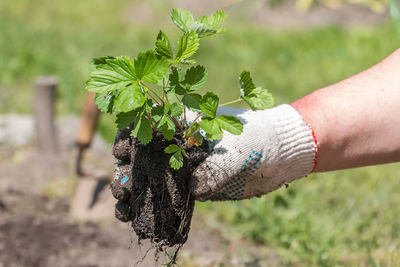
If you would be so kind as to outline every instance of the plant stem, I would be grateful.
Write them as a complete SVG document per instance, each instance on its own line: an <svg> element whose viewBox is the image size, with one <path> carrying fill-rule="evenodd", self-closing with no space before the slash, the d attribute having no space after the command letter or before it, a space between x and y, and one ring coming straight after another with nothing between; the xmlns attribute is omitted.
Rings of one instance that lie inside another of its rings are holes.
<svg viewBox="0 0 400 267"><path fill-rule="evenodd" d="M228 102L218 105L220 106L224 106L232 104L239 102L243 100L242 98L238 98L238 99Z"/></svg>
<svg viewBox="0 0 400 267"><path fill-rule="evenodd" d="M151 120L151 117L149 113L147 117L147 118L149 121L152 127L153 133L157 133L155 132L157 131L155 123Z"/></svg>
<svg viewBox="0 0 400 267"><path fill-rule="evenodd" d="M183 106L184 115L183 120L183 124L185 125L187 121L186 112L186 108L187 107Z"/></svg>
<svg viewBox="0 0 400 267"><path fill-rule="evenodd" d="M185 139L188 138L191 132L193 127L195 126L196 122L200 117L202 114L201 112L192 122L188 129L185 131L184 136Z"/></svg>
<svg viewBox="0 0 400 267"><path fill-rule="evenodd" d="M148 90L148 92L151 92L161 101L162 104L163 102L163 101L159 95L152 89L146 86L145 84L139 83L141 87L142 86ZM161 104L157 101L156 100L152 97L154 101L156 101L156 103ZM150 95L151 97L150 93L148 93Z"/></svg>
<svg viewBox="0 0 400 267"><path fill-rule="evenodd" d="M182 126L178 119L175 117L167 115L170 117L170 118L179 129L182 130L183 127Z"/></svg>
<svg viewBox="0 0 400 267"><path fill-rule="evenodd" d="M147 93L150 97L151 98L159 105L161 105L149 92Z"/></svg>

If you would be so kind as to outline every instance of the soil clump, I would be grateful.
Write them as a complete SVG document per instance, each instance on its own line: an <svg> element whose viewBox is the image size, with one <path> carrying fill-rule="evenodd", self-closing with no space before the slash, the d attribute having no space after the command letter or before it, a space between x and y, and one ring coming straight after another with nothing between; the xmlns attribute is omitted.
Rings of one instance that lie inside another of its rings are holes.
<svg viewBox="0 0 400 267"><path fill-rule="evenodd" d="M188 146L180 133L175 134L172 140L165 139L161 133L155 133L151 142L145 146L125 133L131 129L127 128L117 134L113 150L114 156L120 160L117 165L112 186L113 195L119 200L116 206L116 217L122 221L130 221L133 229L140 240L147 239L161 252L166 248L177 246L178 250L187 241L195 201L188 186L192 171L208 156L208 145L206 141L200 146ZM171 155L164 152L165 148L172 143L183 147L188 157L183 157L183 167L178 170L171 169L169 162ZM125 152L130 149L130 156Z"/></svg>

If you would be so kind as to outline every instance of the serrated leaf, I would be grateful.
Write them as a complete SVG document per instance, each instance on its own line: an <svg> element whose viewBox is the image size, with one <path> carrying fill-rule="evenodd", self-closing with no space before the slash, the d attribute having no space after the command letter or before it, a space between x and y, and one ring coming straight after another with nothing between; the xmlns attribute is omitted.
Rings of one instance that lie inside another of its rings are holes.
<svg viewBox="0 0 400 267"><path fill-rule="evenodd" d="M218 122L215 118L207 117L202 117L202 119L199 123L200 127L206 132L207 139L211 141L214 140L216 140L222 138L222 135L223 133L220 126Z"/></svg>
<svg viewBox="0 0 400 267"><path fill-rule="evenodd" d="M146 98L142 91L140 87L137 83L135 83L121 90L115 100L115 105L119 111L124 112L128 112L137 108L142 107L146 100Z"/></svg>
<svg viewBox="0 0 400 267"><path fill-rule="evenodd" d="M191 65L196 64L196 61L192 59L181 59L179 62L180 64L185 65Z"/></svg>
<svg viewBox="0 0 400 267"><path fill-rule="evenodd" d="M160 31L157 37L156 44L155 42L156 47L155 52L157 56L161 57L165 57L169 59L172 59L173 57L173 53L172 49L171 44L168 38L165 34L164 32Z"/></svg>
<svg viewBox="0 0 400 267"><path fill-rule="evenodd" d="M216 115L217 110L219 102L219 99L217 95L211 92L207 92L202 98L199 104L199 106L202 112L209 116L214 118Z"/></svg>
<svg viewBox="0 0 400 267"><path fill-rule="evenodd" d="M90 62L88 67L90 72L95 71L98 65L106 64L106 60L109 59L115 59L115 57L111 56L104 56L106 57L93 58Z"/></svg>
<svg viewBox="0 0 400 267"><path fill-rule="evenodd" d="M175 60L179 62L179 61L188 59L189 58L195 54L199 47L199 40L197 34L194 32L189 32L191 33L186 33L181 36L178 42L178 46Z"/></svg>
<svg viewBox="0 0 400 267"><path fill-rule="evenodd" d="M212 29L206 25L198 21L197 21L195 22L194 22L190 29L190 30L195 32L197 33L199 38L207 37L212 36L217 34L217 30L213 29Z"/></svg>
<svg viewBox="0 0 400 267"><path fill-rule="evenodd" d="M164 57L158 58L153 50L147 50L149 51L139 53L138 57L134 60L135 72L137 79L154 84L156 84L167 74L169 66L168 60Z"/></svg>
<svg viewBox="0 0 400 267"><path fill-rule="evenodd" d="M214 36L221 33L225 32L225 28L221 27L217 27L226 19L227 15L224 11L217 11L216 13L210 16L203 16L200 18L192 25L191 30L196 31L199 37L200 38Z"/></svg>
<svg viewBox="0 0 400 267"><path fill-rule="evenodd" d="M136 79L135 69L132 60L128 57L119 57L115 58L108 58L104 59L105 64L98 65L95 70L90 73L90 78L86 84L86 90L98 93L105 93L113 91L124 88Z"/></svg>
<svg viewBox="0 0 400 267"><path fill-rule="evenodd" d="M183 83L185 78L185 72L180 68L174 68L170 74L169 75L169 90L174 92L179 95L183 95L187 92L186 91L182 86Z"/></svg>
<svg viewBox="0 0 400 267"><path fill-rule="evenodd" d="M270 108L274 105L274 98L271 93L268 92L267 89L263 89L260 87L256 87L252 92L252 93L246 96L242 95L241 96L244 100L251 108L253 110L262 110Z"/></svg>
<svg viewBox="0 0 400 267"><path fill-rule="evenodd" d="M138 109L138 111L141 115L145 115L151 112L152 109L154 105L153 104L153 100L151 99L147 99L142 107Z"/></svg>
<svg viewBox="0 0 400 267"><path fill-rule="evenodd" d="M199 105L200 102L202 98L201 95L193 93L189 93L191 94L185 94L183 98L182 99L182 103L189 109L193 111L201 111Z"/></svg>
<svg viewBox="0 0 400 267"><path fill-rule="evenodd" d="M174 153L178 151L181 151L182 149L182 148L175 144L170 144L170 145L166 147L164 151L166 152L164 153L170 154Z"/></svg>
<svg viewBox="0 0 400 267"><path fill-rule="evenodd" d="M113 111L113 109L115 97L114 95L109 93L107 94L102 94L96 93L95 97L94 98L97 106L101 112L110 113L114 112Z"/></svg>
<svg viewBox="0 0 400 267"><path fill-rule="evenodd" d="M186 71L185 77L185 81L186 89L189 92L197 90L203 87L204 85L207 81L207 74L204 67L199 65L198 66L192 67Z"/></svg>
<svg viewBox="0 0 400 267"><path fill-rule="evenodd" d="M110 59L117 59L113 56L106 56L102 57L94 58L90 61L90 64L92 64L96 66L104 64L106 64L106 61Z"/></svg>
<svg viewBox="0 0 400 267"><path fill-rule="evenodd" d="M175 125L170 118L166 115L164 115L161 119L158 124L158 128L160 128L160 129L165 125L166 125L171 129L175 129Z"/></svg>
<svg viewBox="0 0 400 267"><path fill-rule="evenodd" d="M181 152L182 151L177 151L171 156L170 161L170 165L173 169L177 170L181 168L183 165L183 156Z"/></svg>
<svg viewBox="0 0 400 267"><path fill-rule="evenodd" d="M151 141L153 132L151 125L148 119L143 116L141 116L135 121L134 126L134 128L131 132L131 136L135 137L144 145L148 144Z"/></svg>
<svg viewBox="0 0 400 267"><path fill-rule="evenodd" d="M216 29L227 17L228 16L224 11L218 10L216 13L210 16L202 16L202 17L198 19L198 22L205 24L207 26L212 29Z"/></svg>
<svg viewBox="0 0 400 267"><path fill-rule="evenodd" d="M164 110L162 106L158 105L154 107L153 107L151 111L152 118L155 122L159 122L164 115Z"/></svg>
<svg viewBox="0 0 400 267"><path fill-rule="evenodd" d="M122 112L118 114L117 115L116 123L118 128L119 129L121 130L127 127L133 122L136 117L137 113L136 111L131 111L129 112Z"/></svg>
<svg viewBox="0 0 400 267"><path fill-rule="evenodd" d="M210 134L206 133L206 139L210 141L213 141L222 139L223 135L223 132L215 134Z"/></svg>
<svg viewBox="0 0 400 267"><path fill-rule="evenodd" d="M242 71L242 73L240 75L239 79L241 90L243 91L243 95L247 96L249 94L256 88L248 71Z"/></svg>
<svg viewBox="0 0 400 267"><path fill-rule="evenodd" d="M269 108L274 105L274 100L273 95L269 93L267 89L264 89L260 87L256 88L252 80L249 72L243 71L241 74L239 79L241 88L240 91L241 98L250 106L252 110L261 110Z"/></svg>
<svg viewBox="0 0 400 267"><path fill-rule="evenodd" d="M243 125L239 119L231 115L221 115L216 118L216 120L218 123L218 124L222 129L227 131L235 135L238 135L242 133L243 129Z"/></svg>
<svg viewBox="0 0 400 267"><path fill-rule="evenodd" d="M187 32L188 32L190 28L194 22L194 20L193 16L190 11L183 9L173 9L171 13L171 18L174 24L179 27L182 31Z"/></svg>
<svg viewBox="0 0 400 267"><path fill-rule="evenodd" d="M177 103L172 103L170 107L170 114L172 117L176 117L180 116L183 112L183 109L181 104Z"/></svg>
<svg viewBox="0 0 400 267"><path fill-rule="evenodd" d="M168 140L172 140L175 134L175 126L171 128L170 129L169 125L165 124L164 125L161 129L163 136Z"/></svg>

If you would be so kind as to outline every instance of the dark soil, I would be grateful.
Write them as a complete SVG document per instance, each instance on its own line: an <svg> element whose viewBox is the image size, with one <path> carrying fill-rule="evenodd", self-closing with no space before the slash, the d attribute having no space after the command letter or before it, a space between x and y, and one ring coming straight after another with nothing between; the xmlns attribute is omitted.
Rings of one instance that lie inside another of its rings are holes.
<svg viewBox="0 0 400 267"><path fill-rule="evenodd" d="M113 150L114 156L121 161L117 165L112 190L113 194L119 201L116 206L116 217L123 221L131 221L133 229L138 236L140 240L149 239L160 252L166 247L181 246L187 241L194 205L194 199L191 195L188 184L192 172L208 156L208 145L205 141L201 147L187 145L179 133L170 141L165 139L161 133L156 133L150 143L145 146L133 140L125 133L129 129L118 133ZM175 170L170 167L169 162L171 155L165 154L164 149L171 144L176 144L184 148L189 158L184 157L184 164L181 169ZM126 152L129 148L131 152L129 160ZM124 178L124 182L119 181ZM126 181L128 177L132 178Z"/></svg>

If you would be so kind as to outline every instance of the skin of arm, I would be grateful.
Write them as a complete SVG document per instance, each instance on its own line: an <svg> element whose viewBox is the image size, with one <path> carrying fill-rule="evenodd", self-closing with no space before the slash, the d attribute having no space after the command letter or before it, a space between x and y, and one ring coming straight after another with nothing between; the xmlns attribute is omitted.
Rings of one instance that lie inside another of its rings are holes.
<svg viewBox="0 0 400 267"><path fill-rule="evenodd" d="M400 161L400 48L384 60L372 67L362 72L340 82L318 90L290 104L303 116L305 122L310 124L314 131L319 144L315 172L320 172L388 163Z"/></svg>

